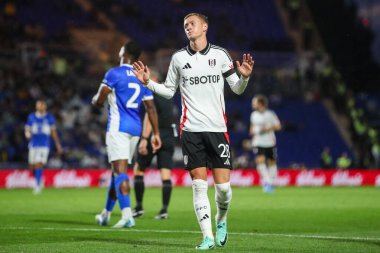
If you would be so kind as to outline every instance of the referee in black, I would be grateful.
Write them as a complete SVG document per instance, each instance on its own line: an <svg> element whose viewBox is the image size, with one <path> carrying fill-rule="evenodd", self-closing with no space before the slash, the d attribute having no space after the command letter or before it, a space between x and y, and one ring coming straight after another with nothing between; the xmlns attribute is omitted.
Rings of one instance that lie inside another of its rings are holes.
<svg viewBox="0 0 380 253"><path fill-rule="evenodd" d="M134 165L134 186L136 201L136 207L132 210L133 217L139 217L144 214L143 203L143 198L145 189L144 180L144 173L146 168L150 166L155 154L157 157L157 165L160 171L162 182L162 207L158 214L154 217L157 219L168 219L168 208L172 191L171 172L173 165L174 142L176 137L178 136L176 126L173 122L173 103L172 99L168 100L158 95L154 95L154 101L158 116L159 124L159 128L162 144L161 148L154 154L150 141L150 137L152 130L150 123L145 114L142 135L138 147L138 152L136 161ZM153 71L155 79L158 79L158 73L154 73Z"/></svg>

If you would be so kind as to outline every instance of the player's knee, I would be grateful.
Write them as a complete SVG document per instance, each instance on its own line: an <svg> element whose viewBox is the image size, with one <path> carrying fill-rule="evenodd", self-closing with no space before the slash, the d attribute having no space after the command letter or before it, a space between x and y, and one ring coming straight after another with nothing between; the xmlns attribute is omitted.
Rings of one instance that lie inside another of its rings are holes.
<svg viewBox="0 0 380 253"><path fill-rule="evenodd" d="M127 174L120 174L116 176L115 181L115 187L118 195L119 194L125 195L129 194L130 190L129 182L129 178Z"/></svg>
<svg viewBox="0 0 380 253"><path fill-rule="evenodd" d="M228 183L216 184L215 185L216 191L222 194L227 194L231 189L230 182L226 182Z"/></svg>
<svg viewBox="0 0 380 253"><path fill-rule="evenodd" d="M256 165L257 164L265 163L265 157L263 156L257 156L255 160L256 161Z"/></svg>
<svg viewBox="0 0 380 253"><path fill-rule="evenodd" d="M133 169L135 177L136 175L139 176L143 176L145 171L145 169L141 167L139 163L137 162L136 162Z"/></svg>
<svg viewBox="0 0 380 253"><path fill-rule="evenodd" d="M207 190L208 189L208 185L207 181L200 179L196 179L192 181L192 188L193 186L194 191L198 192Z"/></svg>
<svg viewBox="0 0 380 253"><path fill-rule="evenodd" d="M207 172L206 168L197 168L190 171L191 178L194 180L192 181L198 180L207 181Z"/></svg>
<svg viewBox="0 0 380 253"><path fill-rule="evenodd" d="M163 181L166 180L170 180L171 178L171 170L166 168L161 168L160 172L161 176L161 178Z"/></svg>
<svg viewBox="0 0 380 253"><path fill-rule="evenodd" d="M123 195L128 195L130 191L130 187L129 182L128 180L123 180L125 181L122 181L119 187L120 187L120 191L122 194Z"/></svg>

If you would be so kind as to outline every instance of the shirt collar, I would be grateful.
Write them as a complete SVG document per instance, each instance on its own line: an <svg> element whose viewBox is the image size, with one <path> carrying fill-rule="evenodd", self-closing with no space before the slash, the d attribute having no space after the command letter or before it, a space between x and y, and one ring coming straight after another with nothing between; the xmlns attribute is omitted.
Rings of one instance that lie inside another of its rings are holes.
<svg viewBox="0 0 380 253"><path fill-rule="evenodd" d="M200 51L199 52L200 54L205 55L208 53L211 47L211 44L209 43L207 43L206 47ZM186 49L189 54L192 55L196 54L197 52L193 50L190 46L191 45L187 45Z"/></svg>
<svg viewBox="0 0 380 253"><path fill-rule="evenodd" d="M41 113L37 111L35 113L36 117L41 118L43 117L48 113L44 112L46 113Z"/></svg>

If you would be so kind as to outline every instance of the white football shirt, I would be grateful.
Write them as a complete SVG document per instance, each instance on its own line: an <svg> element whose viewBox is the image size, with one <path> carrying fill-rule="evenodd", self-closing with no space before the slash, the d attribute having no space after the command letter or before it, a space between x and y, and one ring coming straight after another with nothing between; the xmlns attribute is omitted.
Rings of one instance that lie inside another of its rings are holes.
<svg viewBox="0 0 380 253"><path fill-rule="evenodd" d="M276 138L274 132L275 131L264 132L266 133L260 133L261 130L266 127L269 127L280 124L280 122L277 116L273 111L269 110L265 110L264 112L255 111L251 113L250 122L251 122L251 126L253 126L254 135L252 139L252 145L255 147L263 147L265 148L270 147L274 147L276 144Z"/></svg>
<svg viewBox="0 0 380 253"><path fill-rule="evenodd" d="M179 86L180 89L182 101L182 113L180 126L180 130L192 132L227 132L227 118L225 112L224 89L224 77L233 91L237 94L241 94L244 90L248 82L249 78L238 77L235 71L231 57L225 49L208 43L205 49L196 53L189 45L173 54L165 83L162 85L150 81L147 87L154 92L167 98L171 98Z"/></svg>

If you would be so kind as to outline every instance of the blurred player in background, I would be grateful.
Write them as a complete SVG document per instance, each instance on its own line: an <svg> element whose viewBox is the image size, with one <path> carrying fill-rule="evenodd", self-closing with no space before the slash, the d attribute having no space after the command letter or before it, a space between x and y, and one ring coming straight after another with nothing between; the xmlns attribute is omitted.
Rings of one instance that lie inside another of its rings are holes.
<svg viewBox="0 0 380 253"><path fill-rule="evenodd" d="M253 150L256 156L255 160L257 169L261 177L261 181L264 192L273 192L274 188L274 181L277 175L277 166L276 162L277 158L276 139L274 132L281 130L281 124L276 114L272 111L268 109L268 101L266 97L262 95L256 95L252 101L252 107L254 110L251 115L250 120L251 125L250 128L250 133L252 137L252 142Z"/></svg>
<svg viewBox="0 0 380 253"><path fill-rule="evenodd" d="M122 214L121 219L113 226L116 228L131 227L135 226L130 205L130 189L129 178L127 174L128 163L131 163L135 149L140 137L142 128L139 110L140 105L143 103L152 126L153 134L151 139L154 150L160 148L161 144L159 133L157 115L153 100L152 92L143 86L131 71L132 67L130 63L137 60L141 53L141 49L139 45L133 41L130 41L121 48L119 55L121 59L120 66L111 69L106 73L97 93L92 99L92 103L99 107L103 106L106 99L108 99L109 111L106 139L107 152L109 161L113 171L107 196L106 204L104 209L100 214L95 217L97 221L100 225L108 225L116 200L118 200Z"/></svg>
<svg viewBox="0 0 380 253"><path fill-rule="evenodd" d="M234 93L240 94L244 92L253 69L253 60L250 54L243 54L242 65L237 61L237 68L241 75L240 79L235 71L231 57L225 49L208 43L206 35L208 28L208 17L198 13L190 13L184 17L184 30L190 44L174 53L172 57L165 83L159 84L151 80L149 68L141 62L134 63L134 72L141 82L154 92L167 98L172 98L179 86L182 99L182 113L180 129L182 149L184 157L184 163L192 178L193 200L194 208L203 236L202 243L195 248L201 250L207 250L215 247L215 242L211 224L211 210L208 195L207 168L211 168L216 190L215 196L217 211L215 219L216 225L216 244L221 247L225 246L228 238L227 229L227 215L232 196L232 191L230 183L231 158L225 111L224 92L224 78Z"/></svg>
<svg viewBox="0 0 380 253"><path fill-rule="evenodd" d="M36 112L29 114L25 128L25 136L29 142L29 147L28 162L31 169L33 169L33 173L35 178L35 186L33 191L36 195L41 192L43 185L43 169L47 162L49 156L50 148L51 137L52 137L58 154L60 155L62 153L62 149L57 132L55 124L55 119L53 115L47 112L47 106L46 101L40 99L36 103Z"/></svg>
<svg viewBox="0 0 380 253"><path fill-rule="evenodd" d="M160 96L154 96L154 100L158 115L160 136L161 136L162 144L161 148L154 154L152 147L149 142L152 130L151 124L150 123L145 115L143 126L143 130L138 148L137 160L134 165L134 186L136 201L136 206L133 211L133 217L139 217L144 214L143 203L143 197L145 188L144 181L144 173L146 168L149 167L155 155L157 158L157 165L160 170L160 172L162 183L162 207L158 214L154 217L157 219L168 219L168 208L172 190L171 171L173 164L174 142L174 137L178 136L173 119L173 101L164 98ZM158 73L151 70L151 79L158 82Z"/></svg>

